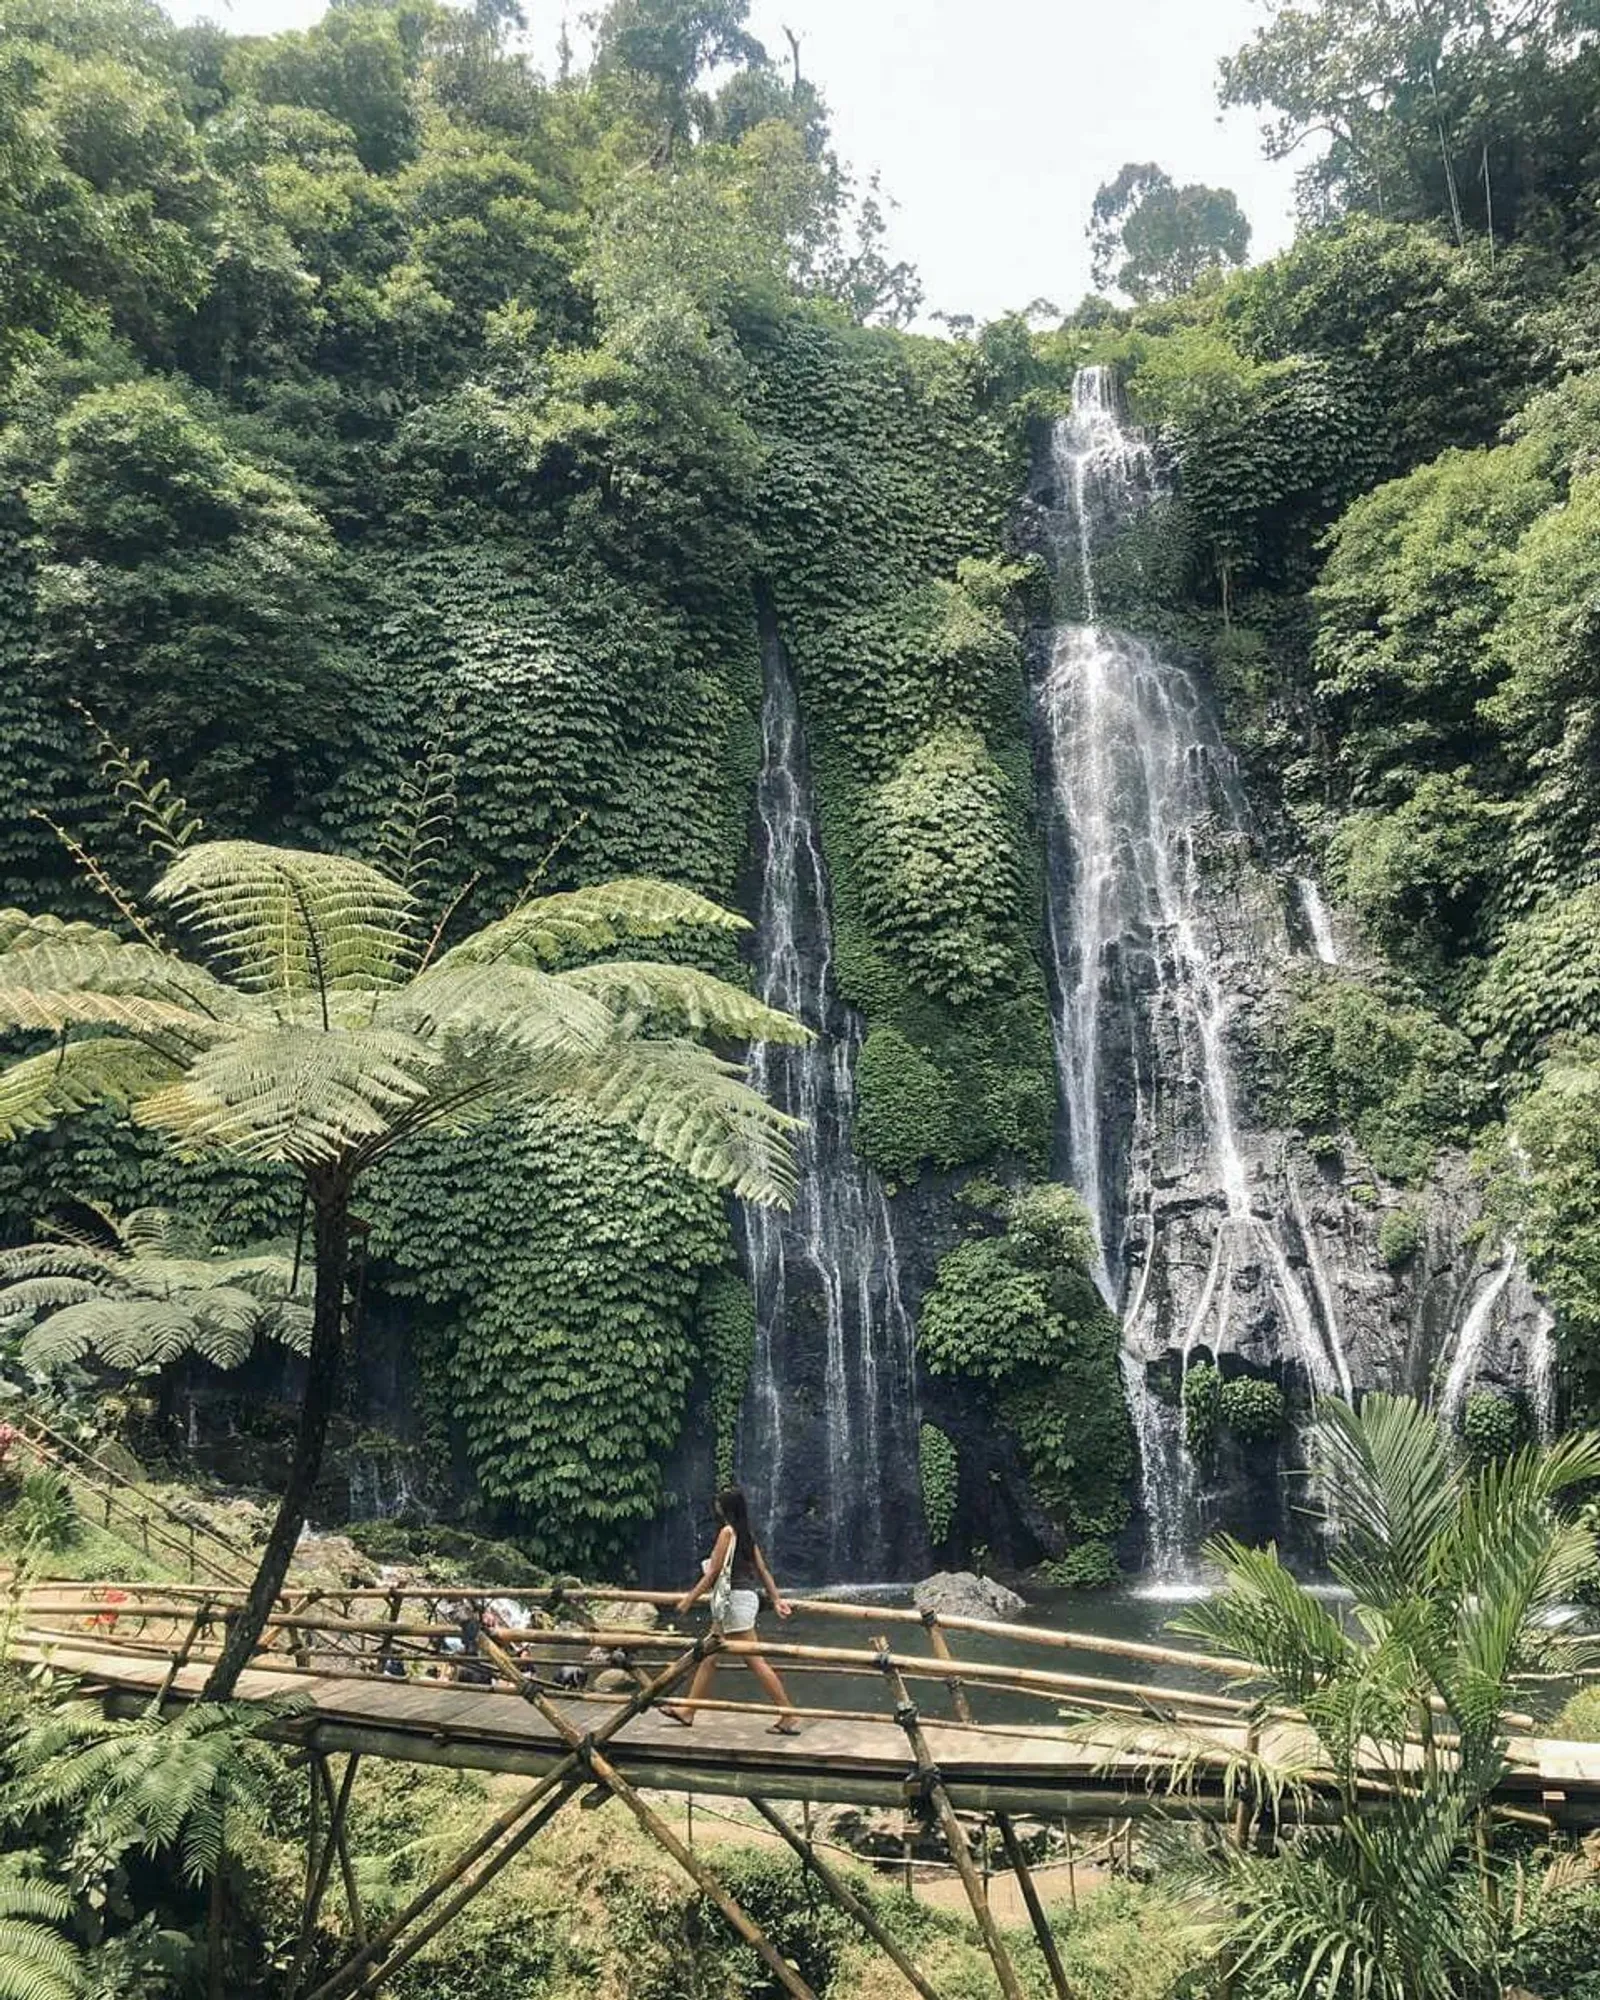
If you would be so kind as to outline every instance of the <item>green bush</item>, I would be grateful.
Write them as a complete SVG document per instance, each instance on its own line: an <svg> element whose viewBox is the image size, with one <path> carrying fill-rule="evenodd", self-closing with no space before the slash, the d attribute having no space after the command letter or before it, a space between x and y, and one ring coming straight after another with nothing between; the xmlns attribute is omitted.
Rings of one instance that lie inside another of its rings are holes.
<svg viewBox="0 0 1600 2000"><path fill-rule="evenodd" d="M1584 1741L1600 1741L1600 1685L1592 1684L1583 1687L1566 1701L1552 1725L1551 1733L1558 1737Z"/></svg>
<svg viewBox="0 0 1600 2000"><path fill-rule="evenodd" d="M953 1526L957 1507L959 1484L958 1454L954 1442L935 1425L923 1423L919 1435L919 1459L922 1500L930 1544L936 1549L946 1542Z"/></svg>
<svg viewBox="0 0 1600 2000"><path fill-rule="evenodd" d="M1190 1457L1199 1463L1207 1463L1214 1456L1219 1439L1222 1414L1223 1381L1216 1366L1207 1360L1190 1365L1184 1373L1182 1387L1184 1442Z"/></svg>
<svg viewBox="0 0 1600 2000"><path fill-rule="evenodd" d="M53 1469L47 1467L27 1473L20 1482L6 1520L7 1536L14 1546L25 1551L61 1552L70 1547L78 1537L81 1519L68 1481Z"/></svg>
<svg viewBox="0 0 1600 2000"><path fill-rule="evenodd" d="M361 1552L375 1562L419 1567L431 1580L464 1584L474 1582L510 1589L535 1588L548 1581L548 1575L512 1543L483 1537L439 1522L413 1522L402 1519L352 1521L344 1531Z"/></svg>
<svg viewBox="0 0 1600 2000"><path fill-rule="evenodd" d="M1080 1195L1062 1183L1042 1183L1019 1190L1009 1201L1007 1230L1020 1258L1042 1268L1057 1266L1088 1270L1095 1264L1097 1250L1093 1221Z"/></svg>
<svg viewBox="0 0 1600 2000"><path fill-rule="evenodd" d="M1539 1900L1529 1934L1517 1954L1515 1984L1540 1995L1542 2000L1600 2000L1600 1968L1596 1955L1596 1939L1600 1934L1600 1885L1591 1880L1546 1892Z"/></svg>
<svg viewBox="0 0 1600 2000"><path fill-rule="evenodd" d="M1401 1269L1413 1259L1424 1242L1426 1233L1425 1217L1417 1210L1408 1206L1389 1210L1380 1223L1378 1235L1378 1249L1381 1258L1390 1269Z"/></svg>
<svg viewBox="0 0 1600 2000"><path fill-rule="evenodd" d="M1104 1540L1085 1540L1068 1549L1061 1557L1052 1559L1041 1565L1041 1574L1051 1584L1059 1588L1091 1590L1111 1588L1121 1579L1121 1572L1112 1547Z"/></svg>
<svg viewBox="0 0 1600 2000"><path fill-rule="evenodd" d="M1486 1390L1477 1390L1466 1396L1460 1420L1462 1439L1469 1455L1477 1464L1508 1458L1525 1442L1528 1430L1527 1409L1521 1399Z"/></svg>
<svg viewBox="0 0 1600 2000"><path fill-rule="evenodd" d="M1222 1383L1219 1400L1220 1421L1240 1445L1267 1445L1276 1443L1285 1427L1285 1405L1282 1390L1275 1382L1251 1376L1238 1376Z"/></svg>
<svg viewBox="0 0 1600 2000"><path fill-rule="evenodd" d="M861 1158L889 1181L912 1179L923 1161L945 1166L951 1158L951 1089L945 1074L927 1054L896 1026L876 1026L869 1030L857 1061L855 1143Z"/></svg>

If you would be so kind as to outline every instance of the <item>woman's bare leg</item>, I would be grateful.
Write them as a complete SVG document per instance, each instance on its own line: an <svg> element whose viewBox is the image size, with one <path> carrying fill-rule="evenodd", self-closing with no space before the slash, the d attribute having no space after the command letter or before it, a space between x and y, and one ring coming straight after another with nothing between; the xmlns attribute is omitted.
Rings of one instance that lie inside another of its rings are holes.
<svg viewBox="0 0 1600 2000"><path fill-rule="evenodd" d="M748 1657L749 1667L772 1702L779 1708L779 1723L795 1723L796 1719L793 1708L780 1677L762 1655L753 1654Z"/></svg>
<svg viewBox="0 0 1600 2000"><path fill-rule="evenodd" d="M700 1661L688 1691L687 1700L692 1703L706 1697L717 1671L718 1657L711 1653ZM693 1726L696 1711L668 1703L662 1703L663 1712L687 1726Z"/></svg>

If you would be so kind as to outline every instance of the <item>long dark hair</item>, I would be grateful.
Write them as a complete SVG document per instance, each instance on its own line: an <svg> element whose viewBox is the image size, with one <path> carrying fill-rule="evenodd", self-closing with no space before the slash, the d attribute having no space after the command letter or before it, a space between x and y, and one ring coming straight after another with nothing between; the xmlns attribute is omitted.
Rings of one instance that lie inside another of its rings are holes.
<svg viewBox="0 0 1600 2000"><path fill-rule="evenodd" d="M720 1521L732 1529L736 1539L736 1548L742 1548L746 1555L753 1558L758 1547L750 1520L746 1497L741 1486L731 1485L717 1492L714 1502L714 1509Z"/></svg>

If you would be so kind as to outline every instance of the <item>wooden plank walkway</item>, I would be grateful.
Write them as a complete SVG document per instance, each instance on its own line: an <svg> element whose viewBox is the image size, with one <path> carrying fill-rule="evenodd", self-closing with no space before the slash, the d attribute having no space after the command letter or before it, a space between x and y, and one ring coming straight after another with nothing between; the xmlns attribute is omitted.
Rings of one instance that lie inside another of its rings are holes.
<svg viewBox="0 0 1600 2000"><path fill-rule="evenodd" d="M965 1810L1017 1812L1070 1820L1157 1811L1221 1816L1227 1754L1246 1743L1242 1723L1208 1723L1191 1796L1170 1797L1148 1784L1149 1766L1177 1748L1193 1751L1200 1732L1159 1725L1097 1728L1088 1736L1064 1727L957 1728L925 1716L922 1727L953 1804ZM610 1759L632 1784L664 1791L900 1807L917 1788L904 1730L896 1721L806 1719L798 1736L773 1735L764 1715L704 1711L691 1731L654 1712L638 1716L607 1746ZM563 1753L556 1731L515 1692L425 1679L278 1671L258 1666L241 1676L238 1699L299 1703L281 1733L321 1753L350 1752L418 1763L543 1776ZM1600 1745L1530 1737L1515 1739L1501 1801L1573 1830L1600 1826ZM162 1687L171 1666L168 1658L95 1645L93 1638L27 1625L12 1634L12 1657L80 1678L122 1708L138 1708ZM1308 1762L1311 1739L1293 1724L1273 1724L1257 1739L1266 1756ZM608 1702L571 1698L553 1703L579 1732L591 1730L612 1711ZM174 1699L197 1698L208 1670L202 1663L179 1670L169 1692Z"/></svg>

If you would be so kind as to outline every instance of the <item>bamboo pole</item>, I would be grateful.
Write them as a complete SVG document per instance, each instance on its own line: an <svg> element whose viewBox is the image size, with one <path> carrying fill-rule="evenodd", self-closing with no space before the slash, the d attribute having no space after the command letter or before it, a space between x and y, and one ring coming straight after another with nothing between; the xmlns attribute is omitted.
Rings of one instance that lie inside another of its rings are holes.
<svg viewBox="0 0 1600 2000"><path fill-rule="evenodd" d="M915 1704L911 1700L900 1666L884 1638L879 1640L880 1667L893 1691L896 1705L895 1719L904 1730L913 1753L923 1794L934 1804L950 1852L958 1870L980 1932L1006 2000L1023 2000L1021 1988L973 1865L967 1838L927 1745Z"/></svg>
<svg viewBox="0 0 1600 2000"><path fill-rule="evenodd" d="M366 1944L367 1936L364 1914L346 1837L347 1810L359 1761L358 1756L352 1754L347 1757L339 1791L336 1798L326 1757L316 1758L325 1799L330 1811L329 1828L330 1838L336 1850L352 1931L358 1946Z"/></svg>
<svg viewBox="0 0 1600 2000"><path fill-rule="evenodd" d="M869 1938L880 1948L923 2000L941 2000L939 1995L865 1903L855 1895L843 1878L823 1859L809 1839L802 1839L767 1799L753 1794L749 1802L817 1877L837 1905L859 1925Z"/></svg>
<svg viewBox="0 0 1600 2000"><path fill-rule="evenodd" d="M758 1924L652 1808L595 1747L595 1737L584 1738L525 1676L522 1685L523 1698L530 1702L595 1777L625 1806L641 1826L677 1861L718 1908L738 1936L751 1945L786 1990L798 2000L817 2000L812 1990L791 1965L774 1948ZM501 1669L515 1672L514 1664L492 1638L480 1632L478 1645Z"/></svg>
<svg viewBox="0 0 1600 2000"><path fill-rule="evenodd" d="M500 1816L446 1869L310 1996L310 2000L329 2000L349 1984L350 1976L375 1963L386 1970L392 1960L387 1948L427 1909L465 1876L470 1869L562 1787L556 1810L576 1786L566 1783L577 1774L581 1782L582 1760L570 1748L529 1791ZM645 1688L639 1689L589 1740L606 1741L640 1713L683 1680L719 1642L713 1635L698 1642ZM451 1915L482 1887L486 1874L457 1903L453 1898Z"/></svg>
<svg viewBox="0 0 1600 2000"><path fill-rule="evenodd" d="M1058 1949L1011 1815L1002 1811L995 1816L1009 1864L1017 1880L1035 1935L1043 1954L1057 2000L1075 2000ZM929 1611L923 1615L931 1648L940 1661L952 1670L946 1680L961 1722L971 1725L975 1720L964 1680L953 1671L956 1664L942 1629L939 1614Z"/></svg>

